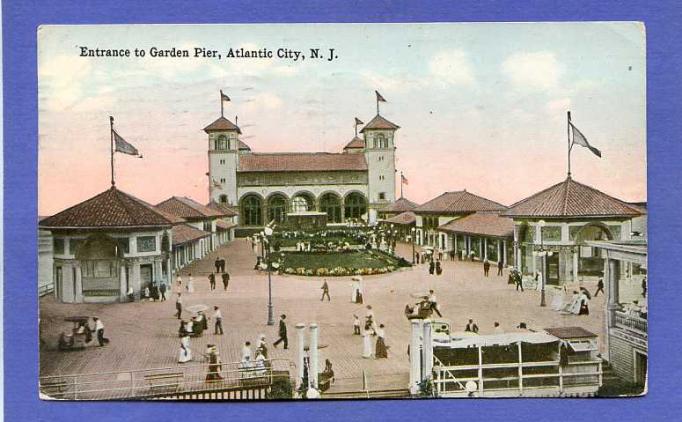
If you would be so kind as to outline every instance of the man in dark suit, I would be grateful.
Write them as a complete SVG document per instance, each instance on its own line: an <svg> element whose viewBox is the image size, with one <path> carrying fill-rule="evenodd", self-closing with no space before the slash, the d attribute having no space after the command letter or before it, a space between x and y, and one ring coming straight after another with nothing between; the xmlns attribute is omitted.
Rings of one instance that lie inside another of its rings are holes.
<svg viewBox="0 0 682 422"><path fill-rule="evenodd" d="M497 264L498 270L497 275L500 276L504 275L503 274L503 261L500 257Z"/></svg>
<svg viewBox="0 0 682 422"><path fill-rule="evenodd" d="M288 349L288 348L287 328L285 322L286 316L287 315L283 314L280 316L279 327L279 336L278 340L273 343L273 347L275 347L276 348L279 343L282 342L284 343L284 349Z"/></svg>
<svg viewBox="0 0 682 422"><path fill-rule="evenodd" d="M215 268L215 272L218 273L220 272L220 261L217 257L214 263Z"/></svg>
<svg viewBox="0 0 682 422"><path fill-rule="evenodd" d="M210 290L215 290L216 282L216 278L215 273L211 273L208 277L210 285Z"/></svg>
<svg viewBox="0 0 682 422"><path fill-rule="evenodd" d="M478 333L479 329L472 319L469 319L467 326L466 324L465 332L469 332Z"/></svg>
<svg viewBox="0 0 682 422"><path fill-rule="evenodd" d="M230 277L229 273L225 272L222 275L222 282L224 286L224 290L227 290L229 283Z"/></svg>

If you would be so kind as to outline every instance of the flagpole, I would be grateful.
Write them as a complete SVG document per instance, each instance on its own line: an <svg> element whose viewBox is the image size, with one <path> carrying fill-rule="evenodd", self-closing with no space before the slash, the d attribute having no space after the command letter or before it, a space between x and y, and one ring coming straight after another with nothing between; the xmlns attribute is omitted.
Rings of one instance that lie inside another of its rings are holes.
<svg viewBox="0 0 682 422"><path fill-rule="evenodd" d="M380 103L378 96L377 97L376 101L377 111L377 115L380 115L379 101Z"/></svg>
<svg viewBox="0 0 682 422"><path fill-rule="evenodd" d="M112 187L115 186L114 171L114 149L113 142L114 144L113 131L113 124L114 120L113 116L110 116L110 135L111 137L110 142L111 170L111 183Z"/></svg>
<svg viewBox="0 0 682 422"><path fill-rule="evenodd" d="M572 147L570 137L571 116L571 112L567 110L567 131L568 161L568 170L567 175L570 179L571 175L571 151Z"/></svg>
<svg viewBox="0 0 682 422"><path fill-rule="evenodd" d="M354 126L355 130L355 137L357 137L358 133L358 129L357 131L358 125L357 120L356 118Z"/></svg>
<svg viewBox="0 0 682 422"><path fill-rule="evenodd" d="M223 94L221 89L220 93L220 97L221 111L221 117L224 117L224 107Z"/></svg>

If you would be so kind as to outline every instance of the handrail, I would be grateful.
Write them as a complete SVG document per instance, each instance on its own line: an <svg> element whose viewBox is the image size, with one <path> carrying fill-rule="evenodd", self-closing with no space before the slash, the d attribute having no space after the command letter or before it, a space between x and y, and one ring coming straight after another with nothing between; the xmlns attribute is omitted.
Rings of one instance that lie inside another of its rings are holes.
<svg viewBox="0 0 682 422"><path fill-rule="evenodd" d="M453 379L457 382L460 387L460 388L464 389L465 388L463 384L457 379L448 368L443 365L442 361L440 361L434 354L433 358L438 364L440 368L438 369L440 370L448 373L452 378Z"/></svg>
<svg viewBox="0 0 682 422"><path fill-rule="evenodd" d="M190 368L203 367L207 367L210 363L195 363L193 364L184 364L176 366L136 369L113 371L104 372L86 373L64 374L60 374L40 376L40 379L44 379L66 377L80 377L91 376L112 375L147 372L169 370L180 370ZM265 361L272 364L276 362L281 362L288 363L290 367L295 367L295 364L288 359L280 358L275 359L269 359ZM224 366L234 365L238 367L241 365L241 362L222 362L221 365Z"/></svg>
<svg viewBox="0 0 682 422"><path fill-rule="evenodd" d="M192 365L89 374L55 375L40 377L40 386L41 392L55 398L103 398L116 399L142 397L152 395L200 391L218 391L222 390L263 388L271 385L275 377L289 377L290 360L283 359L269 360L262 366L253 366L245 367L237 363L220 364L219 370L215 364L207 363ZM276 374L276 365L280 362L288 362L286 373Z"/></svg>

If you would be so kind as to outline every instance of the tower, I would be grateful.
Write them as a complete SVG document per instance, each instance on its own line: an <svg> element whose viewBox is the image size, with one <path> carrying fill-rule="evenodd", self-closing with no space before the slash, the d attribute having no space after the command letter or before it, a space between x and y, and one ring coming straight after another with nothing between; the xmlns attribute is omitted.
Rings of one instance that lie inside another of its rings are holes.
<svg viewBox="0 0 682 422"><path fill-rule="evenodd" d="M364 151L368 168L368 200L371 208L395 201L395 180L396 176L395 163L395 151L394 134L399 127L378 114L360 131L364 135L365 146Z"/></svg>
<svg viewBox="0 0 682 422"><path fill-rule="evenodd" d="M240 140L241 129L235 124L222 116L203 129L208 135L208 152L209 170L208 174L209 190L209 200L232 205L236 205L238 200L237 194L237 172L239 164L239 155L250 152L250 148Z"/></svg>

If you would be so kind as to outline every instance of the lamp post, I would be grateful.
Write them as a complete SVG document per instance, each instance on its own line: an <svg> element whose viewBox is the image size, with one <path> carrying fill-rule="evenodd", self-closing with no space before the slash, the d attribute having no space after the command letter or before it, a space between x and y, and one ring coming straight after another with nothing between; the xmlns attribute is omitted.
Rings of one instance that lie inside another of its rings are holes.
<svg viewBox="0 0 682 422"><path fill-rule="evenodd" d="M265 254L264 258L265 264L267 268L268 282L268 314L267 325L271 326L274 325L274 315L272 299L272 290L271 267L278 268L280 263L271 263L270 246L269 238L273 233L273 229L269 227L265 227L264 231L261 232L262 236L263 248Z"/></svg>
<svg viewBox="0 0 682 422"><path fill-rule="evenodd" d="M415 248L416 232L416 228L414 227L412 227L410 231L411 231L411 235L412 251L412 264L415 264Z"/></svg>
<svg viewBox="0 0 682 422"><path fill-rule="evenodd" d="M544 249L543 236L542 232L545 225L546 224L544 220L540 220L538 223L539 228L540 240L541 243L539 251L535 252L536 256L540 256L542 260L542 264L541 265L542 269L541 286L541 299L540 306L545 308L546 304L546 296L545 292L547 273L547 262L546 257L554 255L552 251L548 251Z"/></svg>

